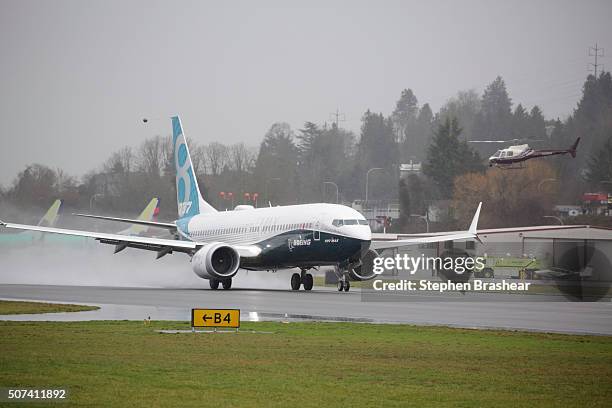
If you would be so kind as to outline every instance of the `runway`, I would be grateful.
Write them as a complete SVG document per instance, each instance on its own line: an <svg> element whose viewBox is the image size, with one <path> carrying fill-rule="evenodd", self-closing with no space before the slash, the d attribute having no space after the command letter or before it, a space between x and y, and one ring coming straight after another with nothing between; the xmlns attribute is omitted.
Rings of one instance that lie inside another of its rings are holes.
<svg viewBox="0 0 612 408"><path fill-rule="evenodd" d="M485 298L474 301L438 301L434 298L421 301L413 297L411 301L375 302L364 301L359 290L341 294L331 288L316 288L311 292L283 290L237 289L228 291L184 288L180 289L73 286L21 285L2 284L0 288L0 298L30 300L80 303L101 306L101 310L89 312L30 315L0 316L0 320L140 320L149 317L154 320L189 320L191 307L220 308L240 308L242 320L303 320L348 321L371 323L404 323L422 325L439 325L467 328L520 330L562 333L612 335L612 302L495 301Z"/></svg>

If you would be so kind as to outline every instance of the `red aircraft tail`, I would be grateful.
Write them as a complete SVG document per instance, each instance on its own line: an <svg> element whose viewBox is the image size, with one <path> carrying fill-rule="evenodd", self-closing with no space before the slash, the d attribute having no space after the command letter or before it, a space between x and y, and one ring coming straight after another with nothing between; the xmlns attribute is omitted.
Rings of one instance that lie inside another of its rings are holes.
<svg viewBox="0 0 612 408"><path fill-rule="evenodd" d="M577 157L576 156L576 153L577 147L579 143L580 139L580 137L578 137L572 146L568 150L572 157L573 158Z"/></svg>

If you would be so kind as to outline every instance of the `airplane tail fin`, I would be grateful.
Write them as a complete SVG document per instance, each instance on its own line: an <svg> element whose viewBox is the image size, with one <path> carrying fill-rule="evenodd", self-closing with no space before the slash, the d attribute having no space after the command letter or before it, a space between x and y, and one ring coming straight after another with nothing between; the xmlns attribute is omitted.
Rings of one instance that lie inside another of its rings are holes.
<svg viewBox="0 0 612 408"><path fill-rule="evenodd" d="M57 199L54 202L41 219L38 224L38 226L53 227L55 224L59 216L59 212L61 207L63 203L62 200Z"/></svg>
<svg viewBox="0 0 612 408"><path fill-rule="evenodd" d="M179 116L172 117L173 137L174 161L176 173L176 182L178 213L179 219L191 217L203 213L210 213L217 212L211 205L204 200L200 192L186 140Z"/></svg>
<svg viewBox="0 0 612 408"><path fill-rule="evenodd" d="M153 221L159 212L159 207L160 199L155 197L148 204L140 214L137 219L143 221ZM118 233L124 235L139 235L148 231L149 227L144 225L137 224L133 224L127 229Z"/></svg>
<svg viewBox="0 0 612 408"><path fill-rule="evenodd" d="M579 136L571 147L570 146L569 152L572 157L573 158L577 157L576 156L577 147L580 141L580 137Z"/></svg>

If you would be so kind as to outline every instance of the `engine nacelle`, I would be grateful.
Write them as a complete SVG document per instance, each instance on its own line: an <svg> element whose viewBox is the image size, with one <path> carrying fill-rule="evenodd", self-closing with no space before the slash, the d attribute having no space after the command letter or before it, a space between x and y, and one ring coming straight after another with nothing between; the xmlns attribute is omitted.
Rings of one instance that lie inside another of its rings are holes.
<svg viewBox="0 0 612 408"><path fill-rule="evenodd" d="M380 255L376 251L372 249L368 249L366 253L362 255L360 264L356 266L350 267L348 273L350 279L354 281L361 281L368 280L372 279L377 276L374 272L374 259Z"/></svg>
<svg viewBox="0 0 612 408"><path fill-rule="evenodd" d="M194 273L200 277L206 279L226 279L231 278L237 273L240 263L240 257L237 251L232 247L226 244L218 242L211 243L203 247L194 254L191 261Z"/></svg>

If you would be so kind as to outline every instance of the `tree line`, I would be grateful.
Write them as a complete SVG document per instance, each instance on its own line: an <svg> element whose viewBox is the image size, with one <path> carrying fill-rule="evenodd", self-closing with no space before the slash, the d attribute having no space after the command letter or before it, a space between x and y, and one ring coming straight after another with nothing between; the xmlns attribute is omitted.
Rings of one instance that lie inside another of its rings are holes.
<svg viewBox="0 0 612 408"><path fill-rule="evenodd" d="M609 73L605 72L596 77L586 77L581 100L567 120L545 119L539 107L514 106L502 77L495 78L480 95L473 90L461 91L451 98L434 114L428 102L421 105L411 88L401 92L393 110L388 115L368 110L362 116L359 134L330 123L307 122L298 130L283 122L273 123L257 148L241 143L231 145L194 139L189 141L195 171L206 199L221 210L240 204L264 205L290 204L328 201L346 203L365 198L366 175L370 169L381 168L369 175L368 198L373 206L380 200L399 201L402 217L394 226L395 230L407 231L418 228L408 219L411 213L423 214L432 202L452 201L448 215L449 222L464 221L462 202L468 202L466 195L489 197L485 189L502 188L489 185L498 181L507 190L523 188L507 182L506 178L528 179L527 172L494 174L487 170L485 157L492 153L490 145L471 143L476 140L500 140L525 139L529 141L544 140L542 147L568 147L578 135L582 140L577 160L553 159L542 165L550 167L550 177L556 180L558 194L552 198L571 204L576 203L585 188L601 188L602 181L612 180L612 83ZM176 215L174 172L171 136L154 136L135 147L122 147L95 169L78 178L40 164L31 164L18 174L11 185L0 190L1 200L20 207L36 203L42 208L55 197L63 198L68 207L132 215L154 195L162 199L162 218L171 219ZM504 205L512 207L507 212L515 223L536 221L523 216L524 202L514 207L506 199L501 199ZM399 165L410 161L422 163L422 173L400 178ZM517 203L522 200L525 192L515 191ZM541 200L541 208L550 206L550 200Z"/></svg>

